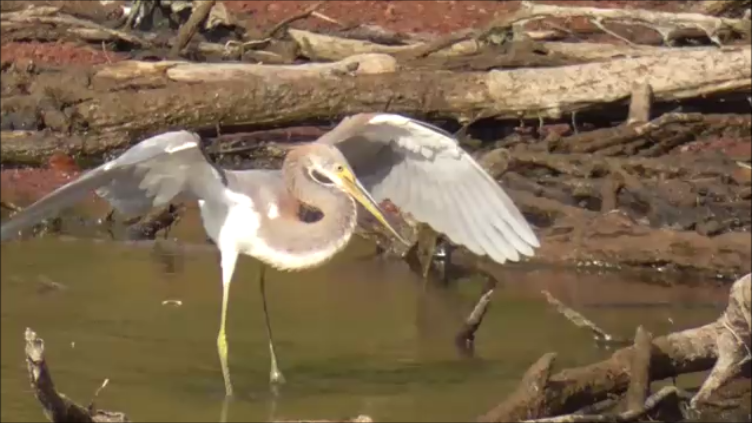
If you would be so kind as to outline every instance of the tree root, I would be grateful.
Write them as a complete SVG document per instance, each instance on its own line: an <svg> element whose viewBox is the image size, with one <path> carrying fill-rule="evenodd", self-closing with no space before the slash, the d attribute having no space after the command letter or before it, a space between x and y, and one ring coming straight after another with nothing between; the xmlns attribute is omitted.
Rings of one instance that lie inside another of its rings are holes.
<svg viewBox="0 0 752 423"><path fill-rule="evenodd" d="M608 422L618 423L629 422L635 422L642 418L655 409L663 402L672 396L680 396L681 392L675 387L671 386L664 387L648 398L637 408L631 408L626 411L616 414L609 415L601 414L596 415L590 414L571 414L560 416L546 418L522 420L525 423L551 423Z"/></svg>

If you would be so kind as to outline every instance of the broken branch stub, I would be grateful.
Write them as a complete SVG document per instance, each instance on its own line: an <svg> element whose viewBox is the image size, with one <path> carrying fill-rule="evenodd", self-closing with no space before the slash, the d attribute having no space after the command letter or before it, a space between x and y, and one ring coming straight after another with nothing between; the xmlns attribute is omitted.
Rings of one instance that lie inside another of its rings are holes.
<svg viewBox="0 0 752 423"><path fill-rule="evenodd" d="M739 374L744 364L752 359L750 351L751 347L752 317L752 274L748 274L732 285L729 305L719 320L721 326L720 333L717 339L718 359L706 380L691 401L691 407L696 408L711 397L714 392Z"/></svg>
<svg viewBox="0 0 752 423"><path fill-rule="evenodd" d="M79 422L83 423L96 422L105 422L109 423L122 422L129 422L128 418L124 413L93 409L93 405L87 408L77 404L56 390L45 357L44 341L31 329L27 328L25 332L25 353L28 371L32 388L36 397L42 406L45 415L51 422Z"/></svg>

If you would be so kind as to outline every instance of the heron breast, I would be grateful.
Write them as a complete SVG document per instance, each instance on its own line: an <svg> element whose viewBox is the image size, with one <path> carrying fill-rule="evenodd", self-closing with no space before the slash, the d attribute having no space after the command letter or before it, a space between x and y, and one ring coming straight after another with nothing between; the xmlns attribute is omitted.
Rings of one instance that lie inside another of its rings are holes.
<svg viewBox="0 0 752 423"><path fill-rule="evenodd" d="M231 248L248 255L258 237L261 217L255 208L253 203L249 197L236 193L232 193L228 192L230 201L226 203L216 203L203 201L199 202L204 227L208 234L217 244L220 249Z"/></svg>

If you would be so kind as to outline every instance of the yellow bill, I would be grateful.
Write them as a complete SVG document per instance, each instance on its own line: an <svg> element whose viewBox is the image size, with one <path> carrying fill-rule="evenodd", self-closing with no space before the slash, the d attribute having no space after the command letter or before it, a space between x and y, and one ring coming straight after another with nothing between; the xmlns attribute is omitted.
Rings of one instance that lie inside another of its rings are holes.
<svg viewBox="0 0 752 423"><path fill-rule="evenodd" d="M360 183L349 170L345 170L340 173L343 189L361 204L385 227L401 242L406 245L410 245L392 226L387 220L384 215L384 213L370 194Z"/></svg>

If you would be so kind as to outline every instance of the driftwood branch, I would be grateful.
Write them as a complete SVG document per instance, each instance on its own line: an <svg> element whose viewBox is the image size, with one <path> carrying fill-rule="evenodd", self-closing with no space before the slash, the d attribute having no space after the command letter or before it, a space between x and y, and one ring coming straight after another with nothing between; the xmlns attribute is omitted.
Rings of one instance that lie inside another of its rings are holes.
<svg viewBox="0 0 752 423"><path fill-rule="evenodd" d="M480 421L500 422L553 417L573 413L585 406L607 399L609 395L620 395L628 390L633 376L630 370L636 354L641 354L636 346L630 346L616 351L609 359L587 366L563 370L550 376L545 384L537 389L532 389L526 375L516 391L501 403L479 418ZM732 285L726 312L716 321L703 326L658 337L652 341L649 364L649 381L659 380L685 373L709 370L722 355L719 343L729 331L725 316L739 316L739 324L745 335L751 332L748 324L750 320L749 293L752 288L752 277L748 275L739 279ZM749 337L736 344L736 350L749 346ZM584 421L576 417L566 418L562 416L560 421ZM641 414L644 410L629 410L628 418L633 418L632 413Z"/></svg>
<svg viewBox="0 0 752 423"><path fill-rule="evenodd" d="M549 5L535 2L523 1L519 9L513 16L505 18L500 22L496 22L493 26L514 26L521 29L526 23L536 20L547 18L559 18L563 19L581 17L588 18L595 23L601 23L605 21L624 23L635 23L649 26L659 32L666 42L670 41L674 32L683 29L697 29L702 31L712 40L721 45L717 35L720 31L727 30L747 35L750 33L750 20L740 19L723 18L696 13L675 13L651 11L642 9L611 9Z"/></svg>
<svg viewBox="0 0 752 423"><path fill-rule="evenodd" d="M499 404L478 420L482 422L493 421L516 421L522 419L525 415L533 416L546 415L545 392L549 383L556 357L556 353L546 353L529 368L522 377L517 390L510 395L506 400Z"/></svg>
<svg viewBox="0 0 752 423"><path fill-rule="evenodd" d="M524 423L566 423L591 422L596 423L601 422L616 423L633 422L638 421L656 408L664 401L673 396L680 396L680 392L676 387L670 386L662 388L656 393L645 400L643 404L636 408L631 408L626 411L616 414L602 414L598 415L588 414L571 414L547 418L543 418L530 420L523 420Z"/></svg>
<svg viewBox="0 0 752 423"><path fill-rule="evenodd" d="M729 301L729 305L720 320L723 330L717 339L718 359L711 372L696 395L692 399L691 404L694 409L709 399L714 392L727 383L741 372L742 367L752 359L751 350L752 316L752 275L748 274L733 285Z"/></svg>
<svg viewBox="0 0 752 423"><path fill-rule="evenodd" d="M634 341L634 351L632 359L630 362L630 383L626 394L627 410L640 410L644 405L650 392L650 365L652 342L652 335L645 330L641 325L637 329Z"/></svg>
<svg viewBox="0 0 752 423"><path fill-rule="evenodd" d="M77 404L56 390L45 359L44 341L35 334L31 329L27 328L25 334L26 345L25 350L27 366L32 388L43 409L46 416L51 422L129 422L127 416L120 412L114 412L94 409L93 404L87 408Z"/></svg>
<svg viewBox="0 0 752 423"><path fill-rule="evenodd" d="M206 20L215 4L217 0L196 0L193 5L191 14L189 18L180 28L176 40L172 46L169 54L171 58L177 58L181 50L187 45L190 40L198 31L202 22Z"/></svg>
<svg viewBox="0 0 752 423"><path fill-rule="evenodd" d="M208 64L177 61L150 62L130 61L119 62L95 72L93 76L95 84L116 81L123 83L134 80L147 79L152 81L159 78L164 78L169 81L189 83L208 82L218 82L223 83L232 82L239 83L250 78L258 78L278 80L309 78L336 78L348 75L359 75L389 73L396 71L396 62L391 56L380 54L363 54L365 55L352 56L337 62L325 63L314 63L298 65L269 65L238 63Z"/></svg>
<svg viewBox="0 0 752 423"><path fill-rule="evenodd" d="M594 323L575 310L565 305L548 292L544 290L542 292L549 304L553 305L559 313L576 326L590 330L593 334L596 341L600 343L624 343L625 340L615 338L606 332Z"/></svg>
<svg viewBox="0 0 752 423"><path fill-rule="evenodd" d="M299 46L303 55L321 60L339 60L357 54L376 53L396 55L404 55L416 52L423 55L431 54L437 56L459 56L477 53L480 49L479 43L475 40L467 40L463 35L455 36L450 44L445 46L439 45L432 45L432 43L417 43L409 45L384 45L362 40L350 39L321 34L303 30L289 29L288 34Z"/></svg>
<svg viewBox="0 0 752 423"><path fill-rule="evenodd" d="M271 28L266 32L264 38L269 38L273 37L281 30L297 20L304 19L310 16L320 8L326 2L320 1L308 7L302 12L298 14L289 17L279 22Z"/></svg>
<svg viewBox="0 0 752 423"><path fill-rule="evenodd" d="M486 53L500 54L499 49L491 45L480 42L477 38L466 32L451 35L438 40L401 45L387 45L365 40L347 38L301 30L291 30L288 31L291 37L300 47L301 54L311 59L326 60L340 60L355 54L376 53L389 54L402 59L428 56L434 59L443 58L449 64L464 58L470 60ZM530 44L549 55L557 55L563 59L582 62L600 61L622 57L635 58L649 56L657 56L676 51L672 48L641 45L620 45L604 43L584 43L550 42L543 41ZM511 65L512 60L505 62L498 62L497 67L521 67ZM525 42L532 41L531 37L525 37ZM523 42L512 42L523 46Z"/></svg>
<svg viewBox="0 0 752 423"><path fill-rule="evenodd" d="M462 327L455 337L455 343L461 355L466 356L473 356L475 349L475 334L480 326L487 311L497 284L496 278L490 277L486 277L486 281L479 299L471 312L466 319Z"/></svg>
<svg viewBox="0 0 752 423"><path fill-rule="evenodd" d="M14 24L46 24L59 25L65 27L69 31L75 34L82 35L99 39L112 37L145 48L152 47L152 43L138 36L128 32L112 29L88 20L78 18L68 15L59 13L60 8L48 6L42 6L38 7L33 7L17 12L3 13L1 20L4 31Z"/></svg>

